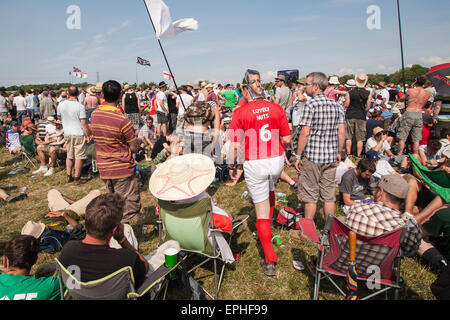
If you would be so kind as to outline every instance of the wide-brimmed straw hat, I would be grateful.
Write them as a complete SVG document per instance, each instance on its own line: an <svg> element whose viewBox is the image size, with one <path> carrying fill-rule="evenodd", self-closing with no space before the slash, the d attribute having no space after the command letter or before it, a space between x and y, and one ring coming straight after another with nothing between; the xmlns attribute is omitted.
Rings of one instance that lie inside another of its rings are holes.
<svg viewBox="0 0 450 320"><path fill-rule="evenodd" d="M95 86L91 86L86 89L86 90L89 95L96 95L96 91Z"/></svg>
<svg viewBox="0 0 450 320"><path fill-rule="evenodd" d="M158 167L151 177L149 184L149 189L153 196L160 200L169 201L177 201L190 199L204 192L210 185L214 179L216 171L213 161L207 156L200 154L188 154L181 156L175 157L165 162Z"/></svg>
<svg viewBox="0 0 450 320"><path fill-rule="evenodd" d="M44 224L30 221L28 221L22 229L21 234L22 235L27 235L35 237L37 239L41 236L45 229L46 228Z"/></svg>
<svg viewBox="0 0 450 320"><path fill-rule="evenodd" d="M368 76L364 73L360 73L360 74L355 76L355 80L356 86L360 88L364 88L366 85L368 81Z"/></svg>
<svg viewBox="0 0 450 320"><path fill-rule="evenodd" d="M130 89L132 87L128 84L126 84L123 89L126 91Z"/></svg>

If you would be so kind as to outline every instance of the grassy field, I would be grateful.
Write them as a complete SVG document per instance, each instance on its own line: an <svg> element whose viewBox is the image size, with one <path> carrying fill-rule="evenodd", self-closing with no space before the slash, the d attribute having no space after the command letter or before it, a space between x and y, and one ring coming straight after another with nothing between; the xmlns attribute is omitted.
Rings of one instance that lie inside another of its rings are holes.
<svg viewBox="0 0 450 320"><path fill-rule="evenodd" d="M238 234L232 244L232 249L241 253L240 258L233 265L226 268L219 298L227 300L241 299L246 300L268 300L272 299L295 300L311 300L313 291L313 279L307 271L297 271L293 268L292 260L301 260L305 265L308 256L317 254L316 246L311 242L291 238L288 232L274 227L273 234L281 237L284 246L274 248L279 258L276 268L276 277L270 278L265 276L260 266L262 251L260 244L252 234L255 230L255 214L251 199L242 199L241 195L246 189L245 181L241 180L233 189L221 184L209 190L210 195L216 198L219 206L235 215L250 214L249 227ZM5 242L19 234L25 223L30 220L36 221L44 217L48 212L47 194L49 190L56 189L75 200L80 199L94 189L105 191L102 181L98 177L81 186L66 183L64 170L60 167L56 175L45 179L42 174L32 178L32 173L14 175L7 174L13 169L23 166L22 159L9 155L3 147L0 151L0 187L11 185L18 187L7 192L15 195L20 187L29 187L26 200L0 207L0 254L3 253ZM428 300L435 299L429 288L436 276L414 258L405 258L402 263L402 275L405 286L400 295L401 299L410 300ZM156 199L146 189L141 192L142 214L140 221L133 226L142 254L147 255L158 247L158 232L143 236L142 231L143 224L156 224L155 211ZM195 278L211 292L214 285L212 262L195 271ZM295 191L287 184L280 181L276 191L285 193L291 207L296 207L298 203ZM328 282L324 281L324 288L319 297L325 300L338 300L343 298ZM40 264L52 261L58 255L40 254L38 262L34 269ZM317 222L319 228L323 227L322 211ZM287 170L290 176L295 177L295 170L291 168ZM337 211L338 216L343 214ZM344 285L345 281L339 282Z"/></svg>

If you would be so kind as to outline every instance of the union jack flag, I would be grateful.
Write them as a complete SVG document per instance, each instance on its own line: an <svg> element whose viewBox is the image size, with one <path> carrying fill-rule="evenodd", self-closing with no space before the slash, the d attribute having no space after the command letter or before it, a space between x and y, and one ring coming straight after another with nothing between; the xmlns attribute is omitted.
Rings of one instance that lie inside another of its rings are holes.
<svg viewBox="0 0 450 320"><path fill-rule="evenodd" d="M137 57L137 63L144 66L151 66L151 65L150 61L143 59L139 57Z"/></svg>

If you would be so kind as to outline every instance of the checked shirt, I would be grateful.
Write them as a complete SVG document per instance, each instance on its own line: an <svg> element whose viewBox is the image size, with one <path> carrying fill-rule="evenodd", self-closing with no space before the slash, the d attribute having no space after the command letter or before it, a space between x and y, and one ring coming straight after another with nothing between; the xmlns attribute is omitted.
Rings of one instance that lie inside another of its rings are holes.
<svg viewBox="0 0 450 320"><path fill-rule="evenodd" d="M402 228L407 225L406 233L402 244L401 245L406 255L409 255L418 250L422 237L422 232L412 216L400 212L389 207L385 206L380 202L370 204L356 204L351 207L346 217L345 224L355 232L363 236L374 237Z"/></svg>
<svg viewBox="0 0 450 320"><path fill-rule="evenodd" d="M319 94L307 102L300 112L300 118L299 127L306 126L311 128L309 139L304 150L303 155L310 161L321 164L327 164L337 162L338 146L338 126L345 123L345 112L342 106L334 100L328 98L323 94Z"/></svg>

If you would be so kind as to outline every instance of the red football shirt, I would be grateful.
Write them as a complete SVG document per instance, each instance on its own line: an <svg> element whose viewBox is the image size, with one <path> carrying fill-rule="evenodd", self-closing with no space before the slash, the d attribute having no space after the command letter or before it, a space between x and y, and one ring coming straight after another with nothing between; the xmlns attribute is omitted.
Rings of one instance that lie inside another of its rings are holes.
<svg viewBox="0 0 450 320"><path fill-rule="evenodd" d="M248 103L241 107L235 109L230 127L228 139L232 141L242 143L242 150L246 160L256 160L272 158L280 156L284 153L284 148L282 144L281 137L290 136L291 132L285 112L281 106L267 101L254 101Z"/></svg>

